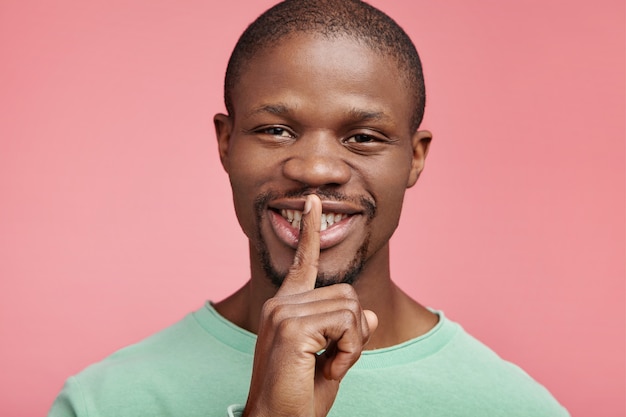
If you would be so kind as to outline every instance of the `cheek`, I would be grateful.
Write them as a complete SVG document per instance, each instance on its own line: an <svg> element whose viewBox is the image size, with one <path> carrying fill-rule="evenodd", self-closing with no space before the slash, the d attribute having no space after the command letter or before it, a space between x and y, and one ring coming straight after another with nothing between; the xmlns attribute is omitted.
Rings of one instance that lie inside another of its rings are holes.
<svg viewBox="0 0 626 417"><path fill-rule="evenodd" d="M236 214L240 225L245 234L252 239L256 239L257 229L257 215L255 211L255 199L267 189L273 178L280 170L266 152L262 152L242 139L235 142L229 151L229 175Z"/></svg>
<svg viewBox="0 0 626 417"><path fill-rule="evenodd" d="M242 139L234 141L229 152L229 175L233 193L239 194L242 199L248 198L253 199L255 196L254 189L264 182L264 174L263 170L268 166L267 161L263 161L263 156Z"/></svg>
<svg viewBox="0 0 626 417"><path fill-rule="evenodd" d="M409 152L402 152L398 150L395 155L392 155L384 160L371 165L375 167L375 169L367 171L367 180L370 188L373 192L378 205L386 207L384 210L397 211L401 205L407 188L407 184L411 170L411 159L407 156Z"/></svg>
<svg viewBox="0 0 626 417"><path fill-rule="evenodd" d="M383 227L386 234L390 236L398 225L403 203L405 188L397 185L393 187L387 187L380 196L377 212L377 218L384 223Z"/></svg>
<svg viewBox="0 0 626 417"><path fill-rule="evenodd" d="M280 162L280 154L279 150L273 149L267 149L257 143L254 139L245 137L234 139L229 152L229 156L231 180L236 186L253 187L262 184L270 179L276 173L280 172L279 168Z"/></svg>
<svg viewBox="0 0 626 417"><path fill-rule="evenodd" d="M233 198L233 202L237 218L240 225L245 234L250 238L254 237L255 231L256 215L254 207L254 201L259 192L258 184L257 180L259 176L255 169L256 164L248 164L245 159L237 158L242 154L231 153L229 176Z"/></svg>
<svg viewBox="0 0 626 417"><path fill-rule="evenodd" d="M247 198L249 194L244 187L238 185L238 181L231 176L231 185L233 198L233 202L237 219L243 231L249 238L253 236L254 225L255 221L254 202Z"/></svg>
<svg viewBox="0 0 626 417"><path fill-rule="evenodd" d="M410 172L409 168L401 169L402 163L394 165L385 165L387 169L378 171L370 180L372 184L371 188L377 203L377 210L375 219L372 222L372 241L385 242L391 237L398 225L403 203L408 177Z"/></svg>
<svg viewBox="0 0 626 417"><path fill-rule="evenodd" d="M370 254L375 253L388 243L398 226L399 222L402 205L402 195L399 196L395 195L384 199L378 206L377 211L377 215L370 225L370 244L368 250Z"/></svg>

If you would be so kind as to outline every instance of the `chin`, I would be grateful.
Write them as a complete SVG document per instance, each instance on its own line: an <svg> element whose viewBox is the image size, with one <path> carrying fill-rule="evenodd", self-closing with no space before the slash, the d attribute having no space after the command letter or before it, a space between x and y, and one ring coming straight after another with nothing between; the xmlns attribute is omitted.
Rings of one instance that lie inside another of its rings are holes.
<svg viewBox="0 0 626 417"><path fill-rule="evenodd" d="M363 268L363 264L358 264L360 265L355 265L349 269L338 273L319 273L316 279L315 288L317 288L343 283L353 285L358 279L360 273Z"/></svg>
<svg viewBox="0 0 626 417"><path fill-rule="evenodd" d="M343 283L352 285L356 282L364 265L360 264L343 271L328 273L318 273L315 284L315 288L319 288ZM287 273L278 271L271 267L269 268L264 268L266 275L277 289L282 285Z"/></svg>
<svg viewBox="0 0 626 417"><path fill-rule="evenodd" d="M316 278L315 288L323 287L343 283L352 285L357 281L362 270L365 264L369 243L369 239L366 240L357 251L351 262L344 268L340 270L328 271L323 271L323 265ZM273 285L277 288L281 286L288 272L279 270L272 261L271 256L267 250L261 250L260 252L263 269L267 278L271 281Z"/></svg>

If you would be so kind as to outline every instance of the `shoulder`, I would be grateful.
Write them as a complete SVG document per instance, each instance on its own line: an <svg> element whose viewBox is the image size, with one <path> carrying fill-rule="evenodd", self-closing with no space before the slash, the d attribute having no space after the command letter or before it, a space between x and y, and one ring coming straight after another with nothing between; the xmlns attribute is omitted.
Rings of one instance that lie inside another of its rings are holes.
<svg viewBox="0 0 626 417"><path fill-rule="evenodd" d="M478 410L490 410L491 414L484 411L484 415L498 415L505 410L508 416L568 416L567 412L543 385L534 379L519 366L500 357L496 352L464 330L462 326L442 316L442 320L446 320L446 325L456 328L454 335L437 356L435 360L449 378L455 380L453 386L456 393L466 399L470 405Z"/></svg>
<svg viewBox="0 0 626 417"><path fill-rule="evenodd" d="M358 405L353 398L378 396L385 397L384 404L397 404L397 413L415 408L426 415L451 417L472 415L489 416L523 416L544 417L567 416L567 412L544 387L516 365L503 359L487 346L469 334L458 324L449 320L439 311L440 321L429 333L400 345L377 351L364 352L353 373L349 373L340 390L337 405L347 410ZM389 408L380 408L379 412L391 412ZM368 410L377 405L369 403Z"/></svg>
<svg viewBox="0 0 626 417"><path fill-rule="evenodd" d="M172 415L167 410L183 410L187 407L207 401L213 395L221 397L222 390L249 380L248 372L252 356L230 345L220 337L219 328L215 330L212 322L204 317L206 308L189 314L178 322L139 342L118 350L103 360L87 367L78 374L68 379L49 416L89 415L94 416ZM223 412L227 406L240 400L229 402L228 395L224 395L224 400L214 402L207 407L215 405ZM194 415L192 410L186 415ZM68 413L71 408L75 414Z"/></svg>
<svg viewBox="0 0 626 417"><path fill-rule="evenodd" d="M469 394L474 391L475 401L482 407L507 408L515 411L508 415L559 416L568 416L567 412L543 385L534 379L519 366L502 358L490 348L468 333L459 325L455 323L459 330L453 340L441 353L441 360L454 369L457 376L462 382L463 388L456 387Z"/></svg>

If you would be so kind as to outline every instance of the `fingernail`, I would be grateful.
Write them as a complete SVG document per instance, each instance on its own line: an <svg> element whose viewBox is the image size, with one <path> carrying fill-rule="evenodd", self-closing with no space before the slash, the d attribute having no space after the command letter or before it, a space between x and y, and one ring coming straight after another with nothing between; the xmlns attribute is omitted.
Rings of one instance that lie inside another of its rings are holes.
<svg viewBox="0 0 626 417"><path fill-rule="evenodd" d="M312 208L312 203L311 199L313 198L312 195L308 195L305 201L304 210L303 209L303 214L308 214Z"/></svg>

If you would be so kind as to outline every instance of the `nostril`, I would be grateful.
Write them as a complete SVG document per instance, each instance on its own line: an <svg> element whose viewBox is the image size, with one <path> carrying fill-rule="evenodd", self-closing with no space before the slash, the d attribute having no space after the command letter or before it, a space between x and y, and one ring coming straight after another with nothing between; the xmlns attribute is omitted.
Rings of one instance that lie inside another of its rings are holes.
<svg viewBox="0 0 626 417"><path fill-rule="evenodd" d="M351 169L349 165L340 158L333 156L308 155L295 157L285 162L283 169L284 176L290 179L301 183L311 187L317 187L325 185L341 185L346 183L351 178Z"/></svg>

